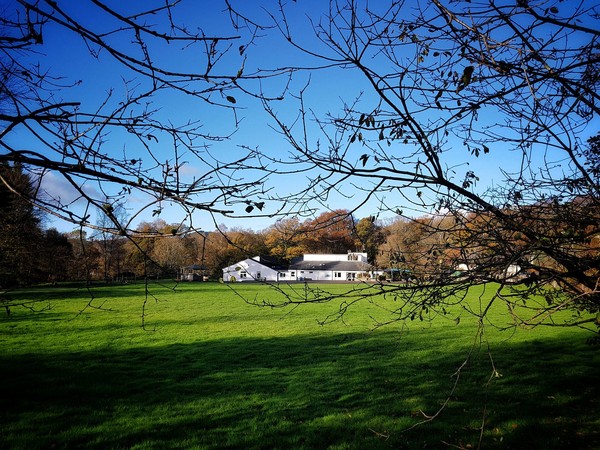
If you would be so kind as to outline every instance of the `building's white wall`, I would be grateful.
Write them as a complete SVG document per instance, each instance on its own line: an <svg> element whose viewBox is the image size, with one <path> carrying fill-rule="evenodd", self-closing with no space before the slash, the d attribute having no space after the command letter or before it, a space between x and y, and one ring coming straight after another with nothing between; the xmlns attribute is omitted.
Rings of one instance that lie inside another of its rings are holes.
<svg viewBox="0 0 600 450"><path fill-rule="evenodd" d="M294 270L286 270L284 271L280 271L279 274L279 281L283 282L296 281L298 280L297 273L298 275L298 271Z"/></svg>
<svg viewBox="0 0 600 450"><path fill-rule="evenodd" d="M292 270L285 272L285 276L280 276L280 281L292 281L296 280L301 281L307 280L308 281L339 281L358 280L364 278L359 278L359 274L363 274L367 273L369 277L374 277L378 274L367 271L351 271L311 270Z"/></svg>
<svg viewBox="0 0 600 450"><path fill-rule="evenodd" d="M315 270L298 270L289 272L296 272L296 279L300 281L304 280L321 281L329 281L333 280L333 275L331 271Z"/></svg>
<svg viewBox="0 0 600 450"><path fill-rule="evenodd" d="M346 254L304 254L303 258L305 262L306 261L346 261L350 260L350 256L356 259L351 259L353 260L367 262L367 254L360 252L351 252Z"/></svg>

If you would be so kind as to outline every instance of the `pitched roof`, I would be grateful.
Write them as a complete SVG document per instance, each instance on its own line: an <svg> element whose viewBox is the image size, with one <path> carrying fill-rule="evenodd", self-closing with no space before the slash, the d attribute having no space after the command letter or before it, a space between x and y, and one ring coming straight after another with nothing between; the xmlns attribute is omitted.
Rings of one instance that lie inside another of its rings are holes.
<svg viewBox="0 0 600 450"><path fill-rule="evenodd" d="M255 262L256 261L265 266L274 270L285 270L288 266L278 258L270 256L260 255L252 258Z"/></svg>

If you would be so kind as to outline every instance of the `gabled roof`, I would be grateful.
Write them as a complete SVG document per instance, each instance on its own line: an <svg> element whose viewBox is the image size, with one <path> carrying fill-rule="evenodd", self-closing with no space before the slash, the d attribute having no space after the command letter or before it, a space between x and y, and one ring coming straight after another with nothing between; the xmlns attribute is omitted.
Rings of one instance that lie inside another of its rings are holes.
<svg viewBox="0 0 600 450"><path fill-rule="evenodd" d="M226 271L241 270L238 266L252 262L254 264L258 264L272 270L278 271L279 270L287 270L287 265L282 262L275 257L265 256L256 256L254 257L245 259L237 262L222 269L222 270Z"/></svg>
<svg viewBox="0 0 600 450"><path fill-rule="evenodd" d="M279 259L277 257L261 255L256 257L250 258L256 261L265 266L274 270L286 270L287 266L284 262Z"/></svg>

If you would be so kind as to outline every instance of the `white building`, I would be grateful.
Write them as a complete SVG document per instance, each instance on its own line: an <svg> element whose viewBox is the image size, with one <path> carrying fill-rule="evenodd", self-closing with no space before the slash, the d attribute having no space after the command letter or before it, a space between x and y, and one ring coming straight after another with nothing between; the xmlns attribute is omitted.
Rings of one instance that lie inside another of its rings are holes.
<svg viewBox="0 0 600 450"><path fill-rule="evenodd" d="M375 278L378 274L367 261L367 253L349 252L345 254L306 254L292 261L289 267L278 266L272 258L258 257L244 260L223 269L223 280L227 282L253 281L345 281L366 280Z"/></svg>

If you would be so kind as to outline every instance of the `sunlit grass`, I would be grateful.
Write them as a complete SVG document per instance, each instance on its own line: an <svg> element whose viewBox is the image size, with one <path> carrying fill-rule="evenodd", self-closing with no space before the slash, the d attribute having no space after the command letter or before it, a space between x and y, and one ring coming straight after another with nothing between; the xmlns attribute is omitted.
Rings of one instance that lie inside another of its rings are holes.
<svg viewBox="0 0 600 450"><path fill-rule="evenodd" d="M50 308L40 313L13 307L11 315L0 318L0 334L3 400L1 410L0 442L7 448L195 448L412 448L477 445L482 422L484 448L598 448L598 350L585 345L586 334L577 330L545 329L506 331L487 327L480 345L476 321L459 308L432 324L417 321L373 330L373 319L383 311L369 301L356 304L342 320L322 327L318 322L339 309L339 303L306 305L296 308L260 308L247 304L224 285L205 283L165 287L152 284L148 298L143 284L94 288L91 305L89 292L68 287L33 289L13 294L24 300L37 298L36 308ZM238 285L239 293L248 299L276 295L261 285ZM437 419L407 431L427 415L435 414L450 394L450 400ZM506 321L506 312L500 308L491 311L492 322ZM455 391L456 372L471 350L471 358L461 371ZM488 293L474 292L472 300L475 304ZM490 345L493 367L486 347ZM494 367L501 376L492 377ZM459 325L452 319L461 316Z"/></svg>

